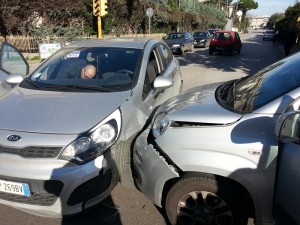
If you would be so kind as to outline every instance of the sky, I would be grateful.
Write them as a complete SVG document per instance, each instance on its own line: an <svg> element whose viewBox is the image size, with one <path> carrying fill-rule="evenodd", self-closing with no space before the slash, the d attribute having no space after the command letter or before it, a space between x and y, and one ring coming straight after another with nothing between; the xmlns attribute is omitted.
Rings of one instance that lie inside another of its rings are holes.
<svg viewBox="0 0 300 225"><path fill-rule="evenodd" d="M246 13L253 16L270 16L275 13L284 13L286 9L290 6L293 6L296 0L253 0L258 3L258 8L254 10L250 10ZM239 0L241 1L243 0Z"/></svg>

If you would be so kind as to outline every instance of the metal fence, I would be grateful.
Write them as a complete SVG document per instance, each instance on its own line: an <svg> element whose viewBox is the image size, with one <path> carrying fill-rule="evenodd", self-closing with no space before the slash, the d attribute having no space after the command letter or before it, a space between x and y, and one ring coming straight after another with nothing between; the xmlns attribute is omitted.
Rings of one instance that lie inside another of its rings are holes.
<svg viewBox="0 0 300 225"><path fill-rule="evenodd" d="M62 45L60 46L65 46L67 42L85 39L90 39L97 38L96 35L92 36L79 37L74 40L74 39L71 40L65 37L50 37L46 39L42 39L38 37L22 36L15 36L9 35L11 36L1 37L0 35L0 41L4 41L9 43L17 47L21 52L32 53L38 53L39 51L39 43L59 43ZM149 37L153 38L162 39L165 34L134 34L132 35L122 35L122 37ZM114 37L112 36L104 36L104 38L109 37Z"/></svg>

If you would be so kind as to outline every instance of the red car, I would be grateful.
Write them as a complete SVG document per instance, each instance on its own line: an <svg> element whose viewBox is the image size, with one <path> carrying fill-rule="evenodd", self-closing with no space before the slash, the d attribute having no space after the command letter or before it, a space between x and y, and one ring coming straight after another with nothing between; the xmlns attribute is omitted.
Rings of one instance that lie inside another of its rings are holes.
<svg viewBox="0 0 300 225"><path fill-rule="evenodd" d="M215 52L229 52L232 56L234 53L235 52L240 53L242 46L241 40L239 35L238 32L233 31L221 30L223 31L218 31L214 33L213 37L211 39L209 47L209 55L212 55L214 51Z"/></svg>

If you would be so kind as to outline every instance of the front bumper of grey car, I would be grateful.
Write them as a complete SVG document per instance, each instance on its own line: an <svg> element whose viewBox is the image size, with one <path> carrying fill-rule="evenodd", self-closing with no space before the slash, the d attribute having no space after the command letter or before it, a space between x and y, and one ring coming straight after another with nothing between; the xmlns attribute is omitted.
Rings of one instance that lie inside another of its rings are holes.
<svg viewBox="0 0 300 225"><path fill-rule="evenodd" d="M133 163L135 175L135 180L136 184L140 191L146 195L155 205L162 207L161 203L162 195L163 188L166 182L170 179L179 177L177 169L166 159L162 153L151 144L149 144L147 140L149 135L149 129L146 129L137 139L134 146L133 153Z"/></svg>
<svg viewBox="0 0 300 225"><path fill-rule="evenodd" d="M26 145L29 143L23 143L25 147L0 146L0 203L6 205L13 207L26 212L40 216L56 218L80 213L99 203L107 197L118 182L116 169L109 151L84 164L79 165L66 160L59 159L58 156L64 146L63 142L67 143L74 138L74 135L66 135L23 133L24 140L36 140L36 145ZM42 140L52 140L52 147L41 144ZM1 137L7 137L10 132L1 130Z"/></svg>

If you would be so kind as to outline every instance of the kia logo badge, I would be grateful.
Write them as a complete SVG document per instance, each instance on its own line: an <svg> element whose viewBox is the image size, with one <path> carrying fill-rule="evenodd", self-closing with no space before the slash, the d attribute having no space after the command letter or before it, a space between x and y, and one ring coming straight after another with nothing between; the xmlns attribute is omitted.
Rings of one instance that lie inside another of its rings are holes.
<svg viewBox="0 0 300 225"><path fill-rule="evenodd" d="M7 137L7 140L10 141L15 141L13 142L18 141L22 138L20 136L16 135L11 135Z"/></svg>

